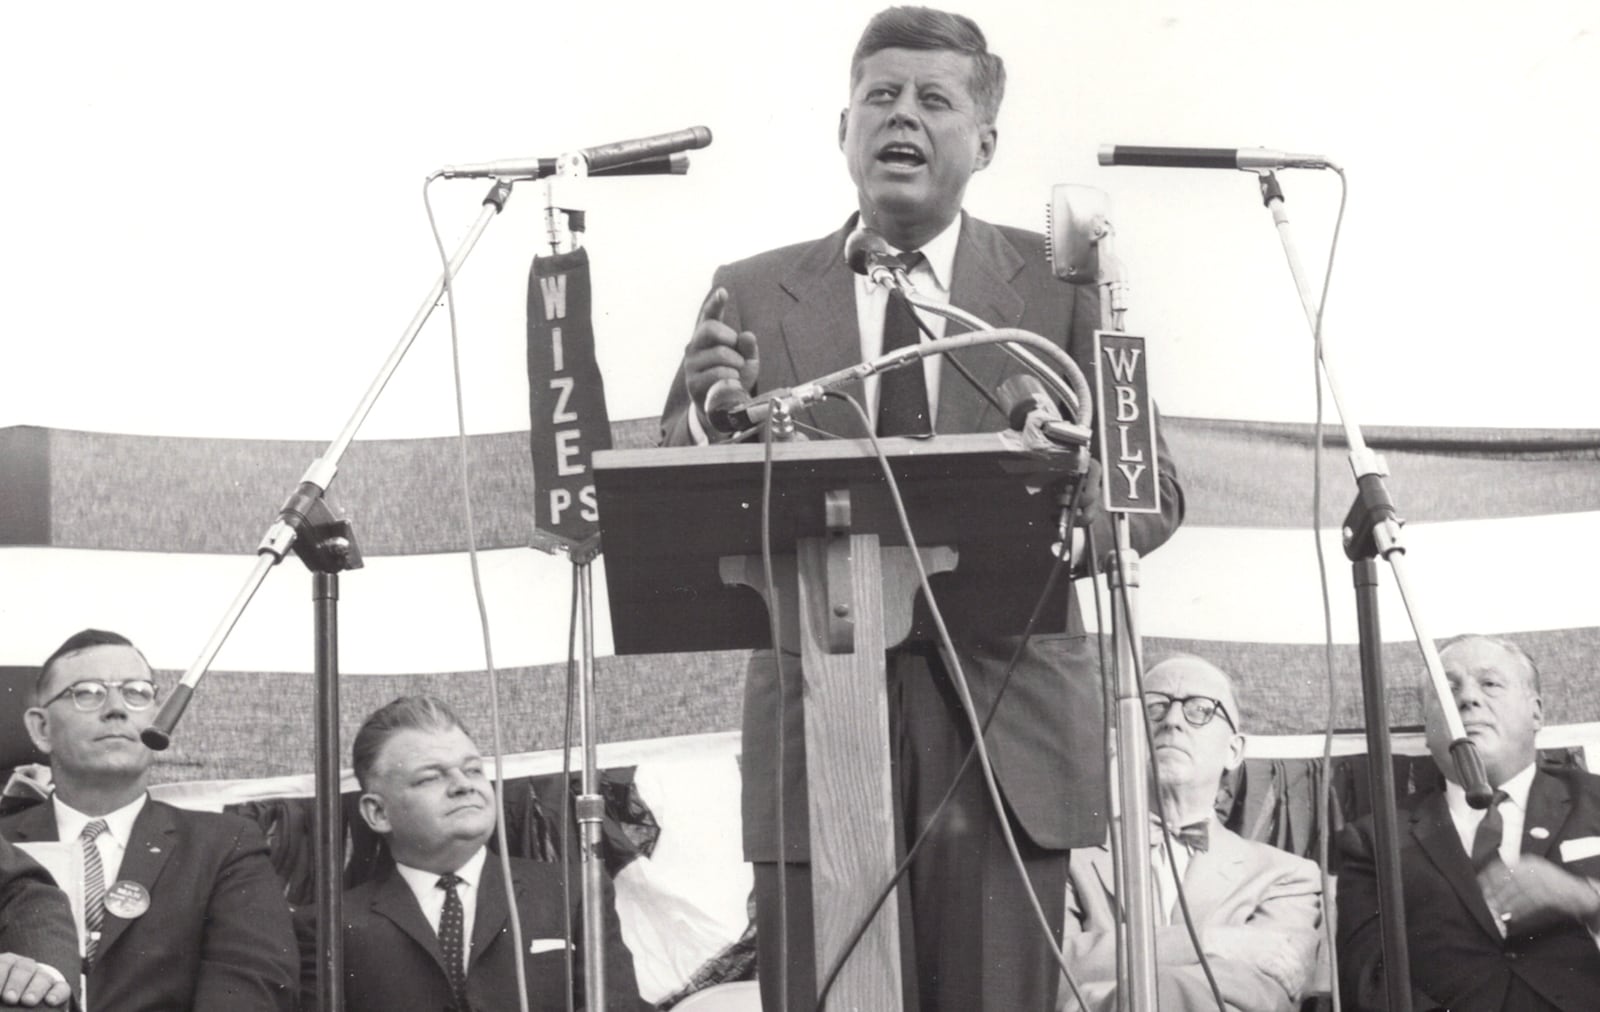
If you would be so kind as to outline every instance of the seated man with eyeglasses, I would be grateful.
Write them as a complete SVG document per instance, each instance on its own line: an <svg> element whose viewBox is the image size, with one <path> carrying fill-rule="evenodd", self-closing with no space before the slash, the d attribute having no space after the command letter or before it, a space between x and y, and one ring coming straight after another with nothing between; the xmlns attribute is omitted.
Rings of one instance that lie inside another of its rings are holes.
<svg viewBox="0 0 1600 1012"><path fill-rule="evenodd" d="M1221 825L1214 806L1224 775L1243 762L1245 741L1231 678L1199 657L1177 656L1151 667L1143 677L1145 707L1153 740L1159 811L1151 814L1152 863L1158 998L1162 1011L1218 1008L1205 972L1208 966L1227 1009L1250 1012L1294 1009L1313 974L1321 912L1321 876L1316 864L1263 843L1246 840ZM1108 846L1072 853L1068 884L1065 953L1075 981L1091 1009L1114 1009L1116 980L1115 872ZM1058 1010L1079 1007L1064 980L1058 998ZM1186 923L1180 892L1200 946L1197 954Z"/></svg>
<svg viewBox="0 0 1600 1012"><path fill-rule="evenodd" d="M294 1010L298 962L290 916L262 834L254 823L233 815L182 810L148 798L147 783L152 754L139 739L157 713L158 692L146 657L123 635L88 629L67 639L44 663L24 722L34 743L49 759L54 789L50 800L0 820L0 833L18 844L58 841L70 844L71 881L60 883L69 896L82 943L86 1006L97 1012L148 1010Z"/></svg>

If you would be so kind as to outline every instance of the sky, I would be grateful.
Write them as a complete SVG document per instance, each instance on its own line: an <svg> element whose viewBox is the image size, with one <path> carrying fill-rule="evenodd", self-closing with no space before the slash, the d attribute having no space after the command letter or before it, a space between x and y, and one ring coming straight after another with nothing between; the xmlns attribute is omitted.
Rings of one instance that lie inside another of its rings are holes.
<svg viewBox="0 0 1600 1012"><path fill-rule="evenodd" d="M684 177L562 182L557 203L588 208L598 349L613 419L656 415L711 273L723 261L832 231L855 206L836 136L851 46L879 2L783 5L703 1L588 4L35 4L9 7L0 48L4 298L0 300L0 423L153 434L330 440L343 426L440 272L421 197L424 177L446 164L560 152L703 123L716 137ZM1154 391L1168 414L1277 420L1311 419L1310 337L1276 232L1248 173L1099 167L1094 154L1103 143L1272 148L1326 154L1348 170L1349 202L1325 323L1349 411L1362 424L1596 427L1594 277L1600 274L1600 191L1591 185L1600 143L1591 101L1600 93L1600 9L1591 4L1038 2L970 7L1010 70L995 165L973 179L966 206L987 219L1040 228L1053 184L1082 183L1106 190L1131 289L1128 329L1148 337ZM462 269L457 292L467 428L480 433L528 427L523 321L528 265L541 240L542 186L523 182ZM447 316L435 312L359 435L364 439L443 435L455 431ZM1319 279L1332 236L1340 188L1333 172L1282 173L1298 255ZM444 242L453 251L476 217L484 183L458 180L431 188Z"/></svg>
<svg viewBox="0 0 1600 1012"><path fill-rule="evenodd" d="M596 343L613 420L657 415L712 273L723 262L834 231L856 205L836 139L853 44L881 0L834 0L777 7L721 0L587 4L199 3L10 4L0 34L0 207L0 424L150 435L331 441L344 427L441 272L423 201L425 177L444 165L562 152L704 124L715 136L685 176L559 181L554 202L588 210ZM1324 327L1349 417L1372 425L1599 428L1595 277L1600 277L1600 119L1600 5L1574 2L1231 2L1015 0L968 6L1009 68L995 163L972 179L965 206L984 219L1042 229L1052 186L1075 182L1105 191L1130 290L1127 329L1146 338L1152 388L1166 415L1309 422L1315 411L1310 332L1273 222L1247 172L1099 167L1095 152L1105 143L1260 148L1323 154L1345 167L1350 189ZM246 558L13 548L0 561L1 658L28 664L84 622L136 631L158 666L185 668L250 566ZM544 187L523 182L472 252L456 282L465 425L475 434L528 428L525 313L529 264L541 247ZM388 574L346 610L349 670L470 670L478 636L459 556L374 561ZM363 440L444 436L456 432L448 317L435 311L358 434ZM504 664L534 664L564 657L565 637L518 620L564 607L567 563L518 550L488 563ZM217 661L230 670L308 671L310 656L280 630L304 619L301 581L274 580ZM1328 171L1281 172L1293 246L1312 278L1322 277L1339 207L1340 177ZM430 191L445 248L455 250L480 213L483 181L440 181ZM1418 568L1449 597L1484 547L1462 548ZM1209 564L1205 534L1185 531L1156 561L1178 572ZM1592 618L1544 609L1494 627L1589 626ZM1167 623L1222 621L1189 599L1151 610ZM435 623L425 645L392 642L397 614ZM1316 588L1305 557L1271 585ZM1289 638L1320 639L1311 598ZM599 650L611 649L602 610Z"/></svg>

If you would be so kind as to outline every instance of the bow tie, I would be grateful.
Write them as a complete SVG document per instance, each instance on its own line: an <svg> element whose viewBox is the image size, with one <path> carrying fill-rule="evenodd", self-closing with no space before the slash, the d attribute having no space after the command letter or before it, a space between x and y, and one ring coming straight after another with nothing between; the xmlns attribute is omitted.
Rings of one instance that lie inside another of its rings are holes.
<svg viewBox="0 0 1600 1012"><path fill-rule="evenodd" d="M1195 853L1206 852L1209 847L1209 820L1202 820L1179 827L1169 825L1165 829L1176 842L1185 846ZM1152 825L1158 834L1164 829L1159 817L1152 813ZM1159 838L1155 841L1159 844Z"/></svg>

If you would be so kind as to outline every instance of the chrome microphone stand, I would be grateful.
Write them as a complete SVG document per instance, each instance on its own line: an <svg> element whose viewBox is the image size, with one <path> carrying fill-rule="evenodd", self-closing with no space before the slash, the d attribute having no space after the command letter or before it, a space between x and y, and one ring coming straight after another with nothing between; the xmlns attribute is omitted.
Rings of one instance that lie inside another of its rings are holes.
<svg viewBox="0 0 1600 1012"><path fill-rule="evenodd" d="M1139 682L1144 662L1138 620L1139 555L1131 543L1129 511L1112 509L1114 544L1107 573L1110 592L1114 660L1113 679L1105 684L1114 701L1107 711L1113 722L1108 729L1108 768L1111 846L1116 874L1119 914L1118 1006L1130 1012L1155 1012L1157 999L1155 943L1156 899L1150 856L1150 778L1152 765ZM1124 326L1127 287L1122 265L1115 252L1113 228L1102 214L1093 223L1092 244L1095 249L1103 331L1121 332ZM1107 406L1102 406L1101 428L1111 423Z"/></svg>
<svg viewBox="0 0 1600 1012"><path fill-rule="evenodd" d="M1271 169L1258 172L1261 196L1274 221L1316 345L1317 372L1334 402L1349 448L1348 458L1358 493L1341 531L1345 552L1352 563L1358 611L1361 669L1368 744L1368 771L1374 817L1375 859L1388 1007L1392 1012L1408 1012L1412 1008L1402 886L1398 854L1399 840L1376 597L1378 572L1375 559L1381 556L1391 567L1447 726L1457 778L1473 808L1486 808L1492 796L1480 755L1466 734L1433 639L1424 629L1420 608L1408 581L1400 533L1402 524L1386 486L1387 467L1366 445L1360 427L1346 409L1321 325L1321 304L1300 261L1277 177Z"/></svg>

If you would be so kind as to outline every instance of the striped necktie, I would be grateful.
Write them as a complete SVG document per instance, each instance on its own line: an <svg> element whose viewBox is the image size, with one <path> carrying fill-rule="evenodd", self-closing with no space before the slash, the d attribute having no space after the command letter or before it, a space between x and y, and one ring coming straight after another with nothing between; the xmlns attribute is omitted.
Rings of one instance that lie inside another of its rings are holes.
<svg viewBox="0 0 1600 1012"><path fill-rule="evenodd" d="M461 1012L469 1010L465 967L464 930L464 908L456 889L457 885L464 884L465 880L452 873L441 876L436 886L445 891L445 899L440 920L438 934L441 950L445 963L455 1006Z"/></svg>
<svg viewBox="0 0 1600 1012"><path fill-rule="evenodd" d="M86 824L80 836L83 855L84 873L83 890L86 937L84 947L84 962L86 971L94 958L105 915L105 885L102 861L96 839L109 829L104 819L96 819Z"/></svg>

